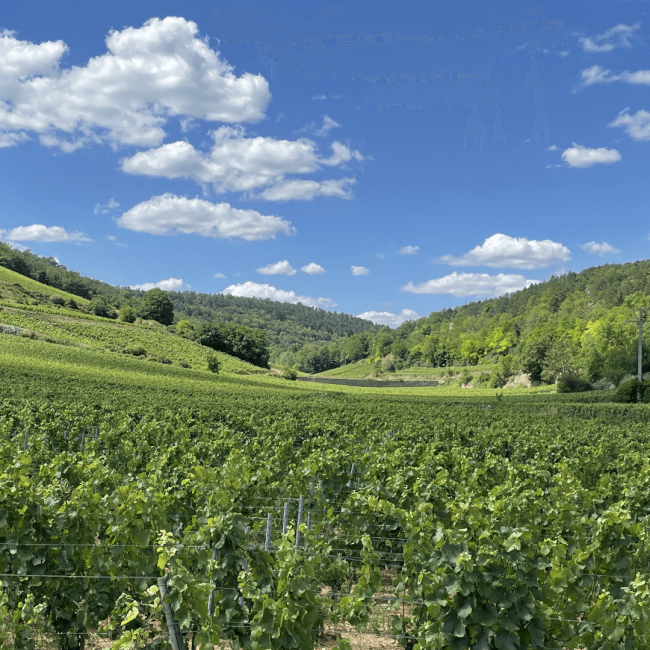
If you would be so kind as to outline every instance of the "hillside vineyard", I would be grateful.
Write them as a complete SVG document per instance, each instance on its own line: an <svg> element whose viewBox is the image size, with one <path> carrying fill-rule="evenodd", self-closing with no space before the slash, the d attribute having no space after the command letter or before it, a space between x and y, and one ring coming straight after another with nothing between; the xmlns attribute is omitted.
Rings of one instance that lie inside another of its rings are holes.
<svg viewBox="0 0 650 650"><path fill-rule="evenodd" d="M49 647L170 647L169 629L179 647L210 648L228 642L239 648L312 648L324 638L362 632L370 639L420 648L646 648L650 642L648 509L650 505L649 426L645 407L561 402L546 396L523 398L439 398L272 387L270 378L242 378L239 385L222 382L217 401L196 388L196 407L177 407L165 388L143 387L141 406L112 403L88 369L84 403L65 400L49 382L21 380L32 387L32 400L4 401L0 407L0 581L0 631L3 647Z"/></svg>

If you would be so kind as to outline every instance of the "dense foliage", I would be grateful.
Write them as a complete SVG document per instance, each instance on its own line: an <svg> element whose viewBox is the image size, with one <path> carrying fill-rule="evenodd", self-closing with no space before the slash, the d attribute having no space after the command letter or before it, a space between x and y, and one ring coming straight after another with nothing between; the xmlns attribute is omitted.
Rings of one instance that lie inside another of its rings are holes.
<svg viewBox="0 0 650 650"><path fill-rule="evenodd" d="M607 265L561 276L510 295L432 313L428 317L408 322L392 331L387 328L297 354L295 361L300 370L313 365L313 357L327 361L320 366L335 367L358 359L362 353L371 365L380 362L384 369L392 370L417 366L443 367L460 365L473 366L488 362L492 364L491 383L494 387L503 386L512 375L524 372L535 382L553 383L563 376L577 376L590 383L602 380L616 384L627 374L636 371L637 327L631 320L638 318L638 308L650 309L650 261L641 261L623 265ZM644 358L650 360L650 334L646 329L644 336ZM650 370L650 361L645 361L644 372ZM350 355L350 347L359 353Z"/></svg>
<svg viewBox="0 0 650 650"><path fill-rule="evenodd" d="M202 326L195 334L197 342L201 345L233 356L259 367L269 368L269 352L265 333L259 329L254 329L233 323L213 323Z"/></svg>
<svg viewBox="0 0 650 650"><path fill-rule="evenodd" d="M264 299L238 297L230 295L197 293L190 292L169 292L178 319L189 320L199 323L203 321L218 322L231 322L262 330L266 333L270 349L270 359L276 365L287 365L287 361L294 362L292 355L307 346L323 342L335 342L357 333L373 331L379 328L370 322L344 313L333 312L300 304L282 303Z"/></svg>
<svg viewBox="0 0 650 650"><path fill-rule="evenodd" d="M174 320L174 311L173 304L166 293L157 287L144 293L139 305L139 314L144 319L156 321L164 325L171 325Z"/></svg>
<svg viewBox="0 0 650 650"><path fill-rule="evenodd" d="M169 647L158 578L167 578L167 601L187 647L209 648L229 642L243 649L313 648L322 631L353 630L395 638L404 646L421 650L460 648L584 648L641 650L650 644L650 540L647 534L650 497L649 406L586 403L596 394L495 396L436 398L436 388L417 394L332 389L266 377L228 377L145 363L126 355L108 355L7 336L0 351L0 382L7 388L0 415L0 645L17 648L47 647L54 638L64 650L88 648L100 640L115 647ZM303 506L299 540L296 526L301 495ZM286 503L288 527L282 531Z"/></svg>

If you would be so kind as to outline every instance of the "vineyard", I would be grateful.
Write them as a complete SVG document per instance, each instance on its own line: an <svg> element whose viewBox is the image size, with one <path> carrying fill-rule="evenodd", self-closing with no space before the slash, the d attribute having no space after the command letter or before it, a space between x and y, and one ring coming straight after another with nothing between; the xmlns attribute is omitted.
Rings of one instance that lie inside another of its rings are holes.
<svg viewBox="0 0 650 650"><path fill-rule="evenodd" d="M26 306L0 302L0 324L19 328L24 334L61 346L74 346L101 352L121 353L138 348L144 351L140 363L148 359L170 364L175 363L206 370L206 354L212 351L196 343L168 333L164 327L122 323L62 308L38 306ZM225 354L214 352L220 358L223 371L244 374L261 373L265 370ZM54 348L50 353L55 355L66 354Z"/></svg>
<svg viewBox="0 0 650 650"><path fill-rule="evenodd" d="M490 391L441 396L438 388L367 390L301 385L266 376L221 376L3 335L0 363L4 402L0 402L0 631L2 647L27 648L287 648L497 648L647 648L650 643L650 544L648 537L650 498L649 421L647 407L575 401L575 396Z"/></svg>

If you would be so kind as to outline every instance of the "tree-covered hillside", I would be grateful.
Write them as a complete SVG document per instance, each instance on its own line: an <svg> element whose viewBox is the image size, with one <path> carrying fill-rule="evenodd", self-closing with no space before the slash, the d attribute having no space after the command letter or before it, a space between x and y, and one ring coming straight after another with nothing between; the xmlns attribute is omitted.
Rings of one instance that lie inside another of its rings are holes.
<svg viewBox="0 0 650 650"><path fill-rule="evenodd" d="M332 312L303 305L218 294L214 295L194 292L166 292L173 304L174 311L173 322L189 321L198 331L205 322L230 322L261 330L265 333L270 349L272 363L281 364L284 358L309 345L336 342L356 333L379 330L371 322L347 314ZM117 312L127 305L145 318L152 318L143 307L144 292L124 287L116 287L101 281L82 276L58 263L56 259L40 257L28 251L18 251L0 242L0 266L54 288L92 301L89 312L102 316L117 316Z"/></svg>
<svg viewBox="0 0 650 650"><path fill-rule="evenodd" d="M355 335L338 344L323 345L308 355L297 354L295 362L300 369L319 367L320 371L364 358L382 371L415 366L441 367L455 365L471 366L488 362L493 363L492 372L484 378L494 386L502 386L513 374L526 373L535 381L554 383L560 376L575 375L592 382L602 379L615 383L636 368L637 326L627 321L637 317L639 308L650 309L650 261L590 268L578 273L571 272L509 295L432 313L427 317L405 323L395 330L388 329ZM644 342L650 348L650 332Z"/></svg>
<svg viewBox="0 0 650 650"><path fill-rule="evenodd" d="M230 322L261 329L266 333L270 345L272 362L281 363L286 352L294 353L309 344L337 341L357 333L380 330L370 322L345 313L332 312L299 304L284 303L252 298L238 297L230 295L188 292L169 292L178 320Z"/></svg>

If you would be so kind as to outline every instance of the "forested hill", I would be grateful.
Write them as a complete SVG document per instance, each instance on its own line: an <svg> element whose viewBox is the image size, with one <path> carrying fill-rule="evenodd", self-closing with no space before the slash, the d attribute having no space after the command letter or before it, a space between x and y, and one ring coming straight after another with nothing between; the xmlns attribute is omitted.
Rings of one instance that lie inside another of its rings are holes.
<svg viewBox="0 0 650 650"><path fill-rule="evenodd" d="M627 322L635 317L640 307L650 310L650 260L620 265L606 265L587 269L579 273L571 272L512 294L431 313L428 317L406 322L397 329L357 334L336 345L331 344L297 355L295 361L301 370L317 372L364 359L373 364L376 372L393 371L416 366L443 367L448 366L490 364L485 376L493 386L504 385L513 374L526 373L534 380L551 383L562 375L574 375L591 382L603 379L615 383L636 368L636 324Z"/></svg>
<svg viewBox="0 0 650 650"><path fill-rule="evenodd" d="M188 292L168 292L179 320L186 318L201 321L212 321L233 322L265 330L273 352L279 352L273 348L298 349L310 343L335 341L357 333L380 329L369 321L348 314L334 312L302 305L228 295Z"/></svg>
<svg viewBox="0 0 650 650"><path fill-rule="evenodd" d="M307 345L334 342L359 332L379 330L372 322L343 313L338 313L297 304L283 303L260 299L189 292L167 292L174 305L174 323L182 320L232 322L263 330L267 337L273 363L278 362L285 352L293 353ZM116 287L101 281L83 276L58 263L56 259L40 257L28 251L17 251L0 242L0 265L51 287L98 303L98 308L104 310L101 315L111 314L127 305L137 309L143 292L124 287Z"/></svg>

